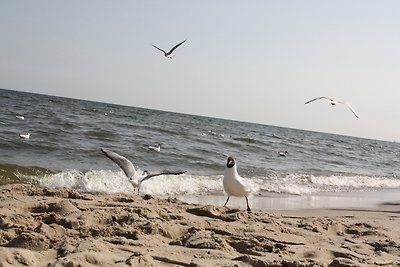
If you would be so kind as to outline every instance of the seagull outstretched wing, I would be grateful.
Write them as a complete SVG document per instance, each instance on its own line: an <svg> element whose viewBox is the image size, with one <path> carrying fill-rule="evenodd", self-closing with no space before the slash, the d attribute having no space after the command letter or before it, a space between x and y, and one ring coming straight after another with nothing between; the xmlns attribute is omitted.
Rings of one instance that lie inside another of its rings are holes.
<svg viewBox="0 0 400 267"><path fill-rule="evenodd" d="M310 103L314 101L322 99L326 99L330 101L335 101L332 99L327 97L321 96L322 97L318 97L310 100L305 103L306 104Z"/></svg>
<svg viewBox="0 0 400 267"><path fill-rule="evenodd" d="M338 103L340 103L346 105L352 112L358 119L359 117L358 115L352 106L349 104L351 103L339 101Z"/></svg>
<svg viewBox="0 0 400 267"><path fill-rule="evenodd" d="M173 47L167 54L169 55L177 48L185 42L186 40L183 41Z"/></svg>
<svg viewBox="0 0 400 267"><path fill-rule="evenodd" d="M145 177L140 180L140 183L144 182L144 181L156 176L167 175L180 175L184 173L186 173L186 171L182 171L180 170L176 171L164 170L165 171L150 173L148 173Z"/></svg>
<svg viewBox="0 0 400 267"><path fill-rule="evenodd" d="M165 54L167 54L167 52L166 52L162 49L154 45L152 45L153 47L161 51Z"/></svg>
<svg viewBox="0 0 400 267"><path fill-rule="evenodd" d="M101 148L101 152L110 159L118 165L124 172L127 177L130 178L137 175L137 173L134 166L131 161L124 157L116 153L106 149Z"/></svg>

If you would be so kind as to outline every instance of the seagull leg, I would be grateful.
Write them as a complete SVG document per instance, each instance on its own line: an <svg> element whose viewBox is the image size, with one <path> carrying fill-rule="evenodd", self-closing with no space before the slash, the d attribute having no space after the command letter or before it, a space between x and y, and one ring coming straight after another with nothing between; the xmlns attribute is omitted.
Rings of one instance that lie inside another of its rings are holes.
<svg viewBox="0 0 400 267"><path fill-rule="evenodd" d="M228 195L228 197L224 205L224 208L226 206L228 202L230 197Z"/></svg>
<svg viewBox="0 0 400 267"><path fill-rule="evenodd" d="M139 193L141 186L141 181L138 182L137 191L138 196L139 194Z"/></svg>
<svg viewBox="0 0 400 267"><path fill-rule="evenodd" d="M245 196L247 207L247 211L250 212L251 212L251 209L250 209L247 196Z"/></svg>

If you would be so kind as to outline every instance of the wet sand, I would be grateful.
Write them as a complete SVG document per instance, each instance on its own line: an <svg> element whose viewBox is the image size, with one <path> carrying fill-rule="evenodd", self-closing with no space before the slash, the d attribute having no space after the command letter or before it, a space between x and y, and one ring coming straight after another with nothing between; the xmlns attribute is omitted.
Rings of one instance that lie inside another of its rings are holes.
<svg viewBox="0 0 400 267"><path fill-rule="evenodd" d="M5 185L0 187L0 266L204 266L400 266L400 202L393 201L374 207L359 208L278 210L245 212L241 205L239 210L234 202L228 208L215 205L189 204L175 198L163 199L146 195L142 196L130 194L95 194L80 193L70 189L47 189L26 185Z"/></svg>
<svg viewBox="0 0 400 267"><path fill-rule="evenodd" d="M297 210L312 209L348 209L346 208L359 209L372 208L377 209L382 203L389 202L395 202L400 201L400 189L382 189L382 190L350 192L329 192L306 195L283 194L271 193L265 193L258 195L250 196L249 201L250 205L254 210L273 211ZM200 196L187 195L183 196L177 196L177 198L185 202L194 204L222 206L226 200L226 196L220 195L206 195ZM245 208L246 206L244 198L235 198L231 197L227 206Z"/></svg>

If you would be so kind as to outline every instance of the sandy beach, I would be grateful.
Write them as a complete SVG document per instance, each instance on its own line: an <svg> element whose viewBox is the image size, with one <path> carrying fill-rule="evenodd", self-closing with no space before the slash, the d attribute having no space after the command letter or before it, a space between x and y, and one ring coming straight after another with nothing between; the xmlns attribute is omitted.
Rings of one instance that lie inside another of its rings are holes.
<svg viewBox="0 0 400 267"><path fill-rule="evenodd" d="M356 209L324 209L275 211L271 212L254 210L251 214L241 208L188 204L174 198L163 199L147 195L119 194L95 194L80 193L71 189L47 189L25 184L1 185L0 208L1 212L0 225L0 266L215 266L400 266L400 202L383 203L376 208Z"/></svg>

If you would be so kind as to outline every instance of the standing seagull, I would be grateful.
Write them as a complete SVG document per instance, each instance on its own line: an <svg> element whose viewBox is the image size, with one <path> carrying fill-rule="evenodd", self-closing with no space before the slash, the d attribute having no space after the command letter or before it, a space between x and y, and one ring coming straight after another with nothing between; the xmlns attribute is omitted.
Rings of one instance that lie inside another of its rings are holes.
<svg viewBox="0 0 400 267"><path fill-rule="evenodd" d="M151 45L155 48L163 52L165 57L167 57L171 59L172 59L172 56L170 56L174 50L186 41L185 39L184 41L183 41L176 45L168 52L167 52L160 48L154 45Z"/></svg>
<svg viewBox="0 0 400 267"><path fill-rule="evenodd" d="M165 175L179 175L184 173L187 171L171 171L167 170L155 173L149 173L148 171L144 171L143 175L139 175L131 161L124 157L116 153L106 149L101 148L101 152L110 159L114 162L123 170L125 174L128 178L134 189L137 189L137 193L139 194L140 187L142 182L156 176Z"/></svg>
<svg viewBox="0 0 400 267"><path fill-rule="evenodd" d="M224 205L225 206L226 206L229 200L230 196L243 197L245 197L246 201L247 209L248 212L251 212L249 205L247 196L250 195L251 191L245 184L245 182L242 177L239 176L234 158L232 157L228 157L224 175L223 180L223 186L225 191L228 195L228 197Z"/></svg>
<svg viewBox="0 0 400 267"><path fill-rule="evenodd" d="M322 96L323 97L318 97L310 100L305 103L306 104L310 103L317 100L324 99L328 100L331 105L342 104L346 105L353 113L358 119L359 117L353 108L350 104L351 103L340 101L334 100L334 99Z"/></svg>

